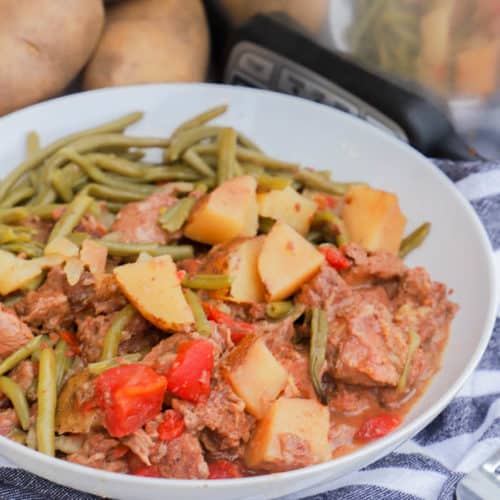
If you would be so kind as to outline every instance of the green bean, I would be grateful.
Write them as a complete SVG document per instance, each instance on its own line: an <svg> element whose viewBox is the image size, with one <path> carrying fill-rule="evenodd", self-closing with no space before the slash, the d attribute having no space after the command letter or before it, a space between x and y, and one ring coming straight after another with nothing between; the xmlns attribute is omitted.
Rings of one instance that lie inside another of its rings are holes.
<svg viewBox="0 0 500 500"><path fill-rule="evenodd" d="M323 231L313 230L307 234L306 239L310 242L316 244L320 243L323 239Z"/></svg>
<svg viewBox="0 0 500 500"><path fill-rule="evenodd" d="M335 195L343 195L349 188L353 184L335 182L327 179L319 173L317 172L305 169L301 169L295 173L295 179L301 182L307 187Z"/></svg>
<svg viewBox="0 0 500 500"><path fill-rule="evenodd" d="M11 190L1 203L2 208L10 208L31 197L35 194L35 190L29 186L21 187Z"/></svg>
<svg viewBox="0 0 500 500"><path fill-rule="evenodd" d="M399 257L403 258L409 254L413 250L421 246L430 231L431 225L428 221L420 226L402 240L399 251Z"/></svg>
<svg viewBox="0 0 500 500"><path fill-rule="evenodd" d="M221 115L227 111L228 107L227 105L221 105L210 109L197 115L186 121L176 128L172 134L174 136L180 133L190 129L197 128L203 125Z"/></svg>
<svg viewBox="0 0 500 500"><path fill-rule="evenodd" d="M280 170L294 172L298 170L299 166L296 164L286 162L272 158L264 154L247 148L237 147L236 150L236 156L239 161L254 163L261 165L270 170Z"/></svg>
<svg viewBox="0 0 500 500"><path fill-rule="evenodd" d="M63 204L48 204L46 205L29 207L28 210L31 215L35 215L43 219L54 218L54 212L64 208L65 209L67 205Z"/></svg>
<svg viewBox="0 0 500 500"><path fill-rule="evenodd" d="M14 227L8 225L0 224L0 244L4 244L14 242L26 242L31 240L31 236L33 232L28 229L21 226Z"/></svg>
<svg viewBox="0 0 500 500"><path fill-rule="evenodd" d="M174 165L176 166L160 167L154 167L144 172L144 178L146 182L165 181L194 181L200 178L198 173L193 171L189 166L183 165Z"/></svg>
<svg viewBox="0 0 500 500"><path fill-rule="evenodd" d="M89 233L78 231L74 231L66 236L67 240L68 239L76 245L80 247L81 247L83 241L91 237Z"/></svg>
<svg viewBox="0 0 500 500"><path fill-rule="evenodd" d="M14 428L8 435L7 437L12 440L20 444L26 445L26 440L27 434L24 432L16 428Z"/></svg>
<svg viewBox="0 0 500 500"><path fill-rule="evenodd" d="M411 366L412 361L415 353L419 347L421 340L419 335L415 331L411 330L409 332L409 342L408 351L404 367L397 388L398 391L404 391L406 388L408 376Z"/></svg>
<svg viewBox="0 0 500 500"><path fill-rule="evenodd" d="M338 216L332 212L328 210L320 210L314 215L313 224L324 223L335 226L338 232L336 239L337 246L341 246L344 244L348 243L349 239L346 227L344 221Z"/></svg>
<svg viewBox="0 0 500 500"><path fill-rule="evenodd" d="M220 184L229 179L235 176L234 165L236 159L235 155L237 135L235 130L232 128L224 128L220 131L218 149L217 181Z"/></svg>
<svg viewBox="0 0 500 500"><path fill-rule="evenodd" d="M200 127L191 128L177 134L172 140L168 153L168 161L172 162L177 160L185 150L197 143L205 139L217 137L221 131L221 127L214 127L202 126Z"/></svg>
<svg viewBox="0 0 500 500"><path fill-rule="evenodd" d="M105 203L107 208L111 213L118 213L125 205L124 203L114 202L109 201Z"/></svg>
<svg viewBox="0 0 500 500"><path fill-rule="evenodd" d="M30 428L27 433L26 436L26 446L32 449L36 450L36 431L35 426L30 426Z"/></svg>
<svg viewBox="0 0 500 500"><path fill-rule="evenodd" d="M142 170L135 162L123 158L108 154L98 153L92 153L85 156L89 159L89 160L104 169L126 176L134 178L140 178L143 174Z"/></svg>
<svg viewBox="0 0 500 500"><path fill-rule="evenodd" d="M51 180L52 186L59 196L61 198L67 203L72 201L73 197L73 192L71 179L63 172L63 169L55 171L52 175Z"/></svg>
<svg viewBox="0 0 500 500"><path fill-rule="evenodd" d="M136 314L135 309L129 304L115 314L111 324L106 333L103 341L103 345L101 357L101 361L109 360L117 356L118 352L118 349L123 331Z"/></svg>
<svg viewBox="0 0 500 500"><path fill-rule="evenodd" d="M128 190L133 192L137 192L145 195L146 196L150 195L155 189L153 186L143 186L126 181L122 181L115 178L112 178L105 174L97 167L90 162L87 157L80 154L69 148L64 148L60 150L60 154L66 156L67 159L78 165L87 176L95 182L115 188Z"/></svg>
<svg viewBox="0 0 500 500"><path fill-rule="evenodd" d="M38 410L36 421L37 449L41 452L50 456L55 456L55 417L57 397L56 376L56 360L54 350L47 347L42 350L40 356L37 392Z"/></svg>
<svg viewBox="0 0 500 500"><path fill-rule="evenodd" d="M66 353L68 349L68 346L64 340L60 339L57 343L54 350L56 362L56 385L58 389L60 388L65 374L68 368L68 360L70 360Z"/></svg>
<svg viewBox="0 0 500 500"><path fill-rule="evenodd" d="M120 159L128 160L133 162L141 160L145 156L145 152L144 151L136 150L130 150L120 154Z"/></svg>
<svg viewBox="0 0 500 500"><path fill-rule="evenodd" d="M189 149L182 155L182 159L191 167L200 174L207 177L213 176L214 174L213 170L193 149Z"/></svg>
<svg viewBox="0 0 500 500"><path fill-rule="evenodd" d="M250 139L247 136L240 132L238 132L238 141L242 146L246 148L257 152L262 153L262 151L257 144L256 144Z"/></svg>
<svg viewBox="0 0 500 500"><path fill-rule="evenodd" d="M235 157L235 159L233 165L233 171L234 169L233 175L234 173L233 177L236 177L244 175L244 173L243 169L241 165Z"/></svg>
<svg viewBox="0 0 500 500"><path fill-rule="evenodd" d="M34 155L38 152L40 151L40 139L38 133L34 131L32 131L28 133L27 137L26 148L27 156L28 158Z"/></svg>
<svg viewBox="0 0 500 500"><path fill-rule="evenodd" d="M272 319L281 319L288 315L293 308L293 303L290 301L280 301L278 302L271 302L266 305L265 311L267 316Z"/></svg>
<svg viewBox="0 0 500 500"><path fill-rule="evenodd" d="M142 118L143 113L132 113L116 120L104 124L97 127L78 132L61 138L41 149L36 153L32 155L16 167L0 184L0 201L4 198L6 194L15 183L22 175L36 167L61 148L68 144L79 141L80 139L98 134L102 134L121 131L131 124L136 122Z"/></svg>
<svg viewBox="0 0 500 500"><path fill-rule="evenodd" d="M311 334L309 360L309 374L315 390L320 400L325 403L326 398L322 384L321 377L326 354L326 346L328 335L328 322L327 313L323 310L316 307L312 309L311 324Z"/></svg>
<svg viewBox="0 0 500 500"><path fill-rule="evenodd" d="M231 279L229 275L219 274L199 274L192 277L187 276L183 279L182 284L183 287L195 289L213 290L217 290L224 289L230 287L231 283Z"/></svg>
<svg viewBox="0 0 500 500"><path fill-rule="evenodd" d="M7 307L11 307L24 298L24 294L20 293L15 293L3 298L2 301L3 305Z"/></svg>
<svg viewBox="0 0 500 500"><path fill-rule="evenodd" d="M27 218L30 216L30 211L25 207L15 207L7 209L0 208L0 223L11 223L18 222Z"/></svg>
<svg viewBox="0 0 500 500"><path fill-rule="evenodd" d="M124 189L117 189L107 186L93 183L89 183L80 193L84 192L94 197L111 201L129 203L129 202L140 201L147 197L146 195L136 192L129 191Z"/></svg>
<svg viewBox="0 0 500 500"><path fill-rule="evenodd" d="M172 246L141 243L124 243L103 239L95 240L108 248L109 255L124 257L135 257L142 252L146 252L153 256L170 255L175 260L180 260L190 258L194 255L193 247L190 245L184 245Z"/></svg>
<svg viewBox="0 0 500 500"><path fill-rule="evenodd" d="M108 360L91 363L87 366L89 373L96 376L99 375L109 369L119 365L135 363L141 360L143 356L141 353L134 353L116 357Z"/></svg>
<svg viewBox="0 0 500 500"><path fill-rule="evenodd" d="M63 237L71 233L78 224L85 213L93 201L93 199L84 192L80 192L67 207L64 213L54 226L49 236L49 242L58 237Z"/></svg>
<svg viewBox="0 0 500 500"><path fill-rule="evenodd" d="M11 402L15 410L23 431L27 431L29 427L29 407L24 393L19 385L8 377L0 376L0 389Z"/></svg>
<svg viewBox="0 0 500 500"><path fill-rule="evenodd" d="M162 213L161 212L158 220L161 227L169 232L179 231L186 221L196 201L194 197L189 196L179 200L175 205L168 208Z"/></svg>
<svg viewBox="0 0 500 500"><path fill-rule="evenodd" d="M26 254L27 257L32 258L39 257L43 255L43 249L42 245L36 242L25 242L23 243L14 242L1 245L0 244L0 248L3 250L19 254L21 253Z"/></svg>
<svg viewBox="0 0 500 500"><path fill-rule="evenodd" d="M208 321L202 306L200 299L197 294L193 291L189 289L184 289L184 295L186 300L192 311L195 322L196 331L201 335L206 337L210 337L211 333L211 327Z"/></svg>
<svg viewBox="0 0 500 500"><path fill-rule="evenodd" d="M266 234L270 232L276 221L273 219L266 217L259 217L259 227L258 229L260 233Z"/></svg>
<svg viewBox="0 0 500 500"><path fill-rule="evenodd" d="M23 287L23 290L28 291L34 291L38 289L45 279L46 277L47 272L46 271L42 271L42 273L38 276L34 278Z"/></svg>
<svg viewBox="0 0 500 500"><path fill-rule="evenodd" d="M260 176L256 178L259 187L268 190L282 190L291 185L292 180L289 178L282 177L264 176Z"/></svg>
<svg viewBox="0 0 500 500"><path fill-rule="evenodd" d="M251 175L257 178L262 177L266 177L268 176L264 168L250 163L244 163L243 165L242 163L242 168L245 174Z"/></svg>

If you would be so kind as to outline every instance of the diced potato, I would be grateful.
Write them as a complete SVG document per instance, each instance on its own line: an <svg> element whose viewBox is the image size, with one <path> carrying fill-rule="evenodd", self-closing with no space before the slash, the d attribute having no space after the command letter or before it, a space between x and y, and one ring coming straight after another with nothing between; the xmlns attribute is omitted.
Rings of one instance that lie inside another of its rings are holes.
<svg viewBox="0 0 500 500"><path fill-rule="evenodd" d="M82 274L84 271L84 264L80 259L75 257L76 258L71 258L67 259L64 268L64 273L66 274L66 278L69 285L72 286L76 285L80 279Z"/></svg>
<svg viewBox="0 0 500 500"><path fill-rule="evenodd" d="M455 91L462 94L475 95L488 95L494 92L497 86L497 62L500 57L500 45L499 40L492 40L480 46L467 49L457 55L456 64Z"/></svg>
<svg viewBox="0 0 500 500"><path fill-rule="evenodd" d="M65 237L58 237L53 240L46 245L44 252L45 256L53 255L57 255L67 259L79 256L79 249L77 245L76 245Z"/></svg>
<svg viewBox="0 0 500 500"><path fill-rule="evenodd" d="M283 397L274 402L262 420L257 424L257 428L247 446L245 457L246 465L250 468L269 470L275 470L278 464L286 463L286 459L283 455L280 443L280 435L291 434L298 436L309 444L314 463L327 460L332 456L328 440L329 424L329 412L327 407L312 399L288 398Z"/></svg>
<svg viewBox="0 0 500 500"><path fill-rule="evenodd" d="M258 259L264 241L264 237L260 236L255 238L239 238L227 243L216 246L208 255L202 268L201 271L206 273L223 274L228 274L231 278L231 285L229 290L223 290L217 291L215 295L230 296L234 301L252 303L264 301L264 286L260 278L257 267Z"/></svg>
<svg viewBox="0 0 500 500"><path fill-rule="evenodd" d="M166 255L141 262L137 262L116 267L113 272L123 293L145 318L160 329L182 331L194 321L192 312L183 295L176 267L171 257Z"/></svg>
<svg viewBox="0 0 500 500"><path fill-rule="evenodd" d="M226 181L205 197L194 208L184 230L184 235L196 241L214 245L225 242L239 236L255 236L258 228L258 210L256 198L256 180L250 176L242 176Z"/></svg>
<svg viewBox="0 0 500 500"><path fill-rule="evenodd" d="M345 203L342 215L350 240L362 245L369 251L384 250L394 254L398 252L407 220L400 210L398 198L395 194L371 188L368 186L361 185L351 187L345 196Z"/></svg>
<svg viewBox="0 0 500 500"><path fill-rule="evenodd" d="M80 259L85 266L87 266L92 274L97 274L105 272L108 250L105 246L89 239L84 239L80 252Z"/></svg>
<svg viewBox="0 0 500 500"><path fill-rule="evenodd" d="M289 186L282 190L274 190L256 195L259 208L259 216L267 217L285 222L301 234L305 235L309 230L313 216L317 208L316 202L303 196Z"/></svg>
<svg viewBox="0 0 500 500"><path fill-rule="evenodd" d="M263 340L253 335L247 335L230 354L226 360L224 367L224 373L235 391L245 402L247 411L259 419L263 417L268 409L270 404L275 400L286 385L288 376L287 372L268 349Z"/></svg>
<svg viewBox="0 0 500 500"><path fill-rule="evenodd" d="M319 269L324 260L324 256L315 247L288 225L281 222L276 222L264 242L258 261L258 270L266 290L266 299L272 301L284 299L294 293L302 284L310 279Z"/></svg>
<svg viewBox="0 0 500 500"><path fill-rule="evenodd" d="M8 252L0 250L0 295L6 295L16 290L22 289L41 274L42 268L37 261L20 259Z"/></svg>

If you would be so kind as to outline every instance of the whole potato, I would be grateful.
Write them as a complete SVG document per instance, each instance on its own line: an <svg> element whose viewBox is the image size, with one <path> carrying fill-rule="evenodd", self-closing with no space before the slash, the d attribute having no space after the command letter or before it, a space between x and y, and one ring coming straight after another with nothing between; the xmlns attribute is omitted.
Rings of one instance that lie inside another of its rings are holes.
<svg viewBox="0 0 500 500"><path fill-rule="evenodd" d="M227 13L230 23L235 27L239 26L251 17L259 13L266 13L281 12L285 13L309 31L314 34L318 33L327 15L329 0L255 0L251 1L247 0L219 0L221 6Z"/></svg>
<svg viewBox="0 0 500 500"><path fill-rule="evenodd" d="M87 61L96 45L104 24L104 10L102 0L0 0L0 115L53 96L61 92L78 73Z"/></svg>
<svg viewBox="0 0 500 500"><path fill-rule="evenodd" d="M202 81L205 77L209 54L209 40L208 27L203 6L200 0L126 0L112 5L108 10L105 30L94 56L85 71L83 84L85 89L141 83Z"/></svg>

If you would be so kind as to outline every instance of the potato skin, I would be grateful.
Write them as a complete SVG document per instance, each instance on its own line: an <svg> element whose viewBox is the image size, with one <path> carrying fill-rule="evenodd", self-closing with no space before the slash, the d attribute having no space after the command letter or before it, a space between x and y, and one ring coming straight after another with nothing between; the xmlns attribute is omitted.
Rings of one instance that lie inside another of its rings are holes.
<svg viewBox="0 0 500 500"><path fill-rule="evenodd" d="M111 5L108 10L104 33L93 57L85 71L83 85L85 89L94 89L104 87L144 83L201 81L205 78L209 54L209 41L208 26L201 0L127 0Z"/></svg>
<svg viewBox="0 0 500 500"><path fill-rule="evenodd" d="M1 0L0 5L0 74L0 115L13 111L19 108L59 94L75 77L90 57L97 43L104 24L104 10L102 0L14 0Z"/></svg>

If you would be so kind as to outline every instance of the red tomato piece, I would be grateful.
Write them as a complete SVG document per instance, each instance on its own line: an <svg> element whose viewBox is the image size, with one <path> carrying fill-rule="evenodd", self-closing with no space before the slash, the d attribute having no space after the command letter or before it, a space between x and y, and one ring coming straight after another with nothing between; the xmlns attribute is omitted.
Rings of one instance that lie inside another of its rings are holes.
<svg viewBox="0 0 500 500"><path fill-rule="evenodd" d="M229 461L220 459L214 462L208 463L209 473L209 479L228 479L233 478L242 477L241 471L239 469L237 465Z"/></svg>
<svg viewBox="0 0 500 500"><path fill-rule="evenodd" d="M213 351L214 347L210 341L199 339L183 343L179 346L176 358L167 375L168 385L168 390L180 398L194 402L207 398L210 393L210 382L214 361Z"/></svg>
<svg viewBox="0 0 500 500"><path fill-rule="evenodd" d="M388 414L382 414L380 415L368 418L359 428L354 437L355 440L363 443L367 443L373 440L383 437L398 427L401 423L400 417Z"/></svg>
<svg viewBox="0 0 500 500"><path fill-rule="evenodd" d="M175 410L171 409L166 411L165 411L163 420L158 427L158 431L160 440L165 441L169 441L179 436L183 433L185 429L185 425L183 416Z"/></svg>
<svg viewBox="0 0 500 500"><path fill-rule="evenodd" d="M60 338L66 342L66 343L71 349L74 353L78 355L81 351L79 342L76 337L72 332L66 331L64 331L60 333Z"/></svg>
<svg viewBox="0 0 500 500"><path fill-rule="evenodd" d="M326 260L330 266L340 271L350 267L351 263L342 253L340 250L334 247L328 247L319 247L318 250L325 255Z"/></svg>
<svg viewBox="0 0 500 500"><path fill-rule="evenodd" d="M319 210L324 210L330 208L334 208L337 204L337 200L333 197L329 195L325 194L315 194L314 199L318 205Z"/></svg>
<svg viewBox="0 0 500 500"><path fill-rule="evenodd" d="M110 435L114 437L122 437L136 431L160 412L167 384L167 379L153 371L150 367L140 364L130 364L109 369L94 380L96 392L96 404L104 411L105 425Z"/></svg>
<svg viewBox="0 0 500 500"><path fill-rule="evenodd" d="M253 324L237 320L236 320L211 304L204 303L203 306L208 319L220 324L227 326L231 331L231 337L233 342L238 343L246 335L254 331Z"/></svg>

